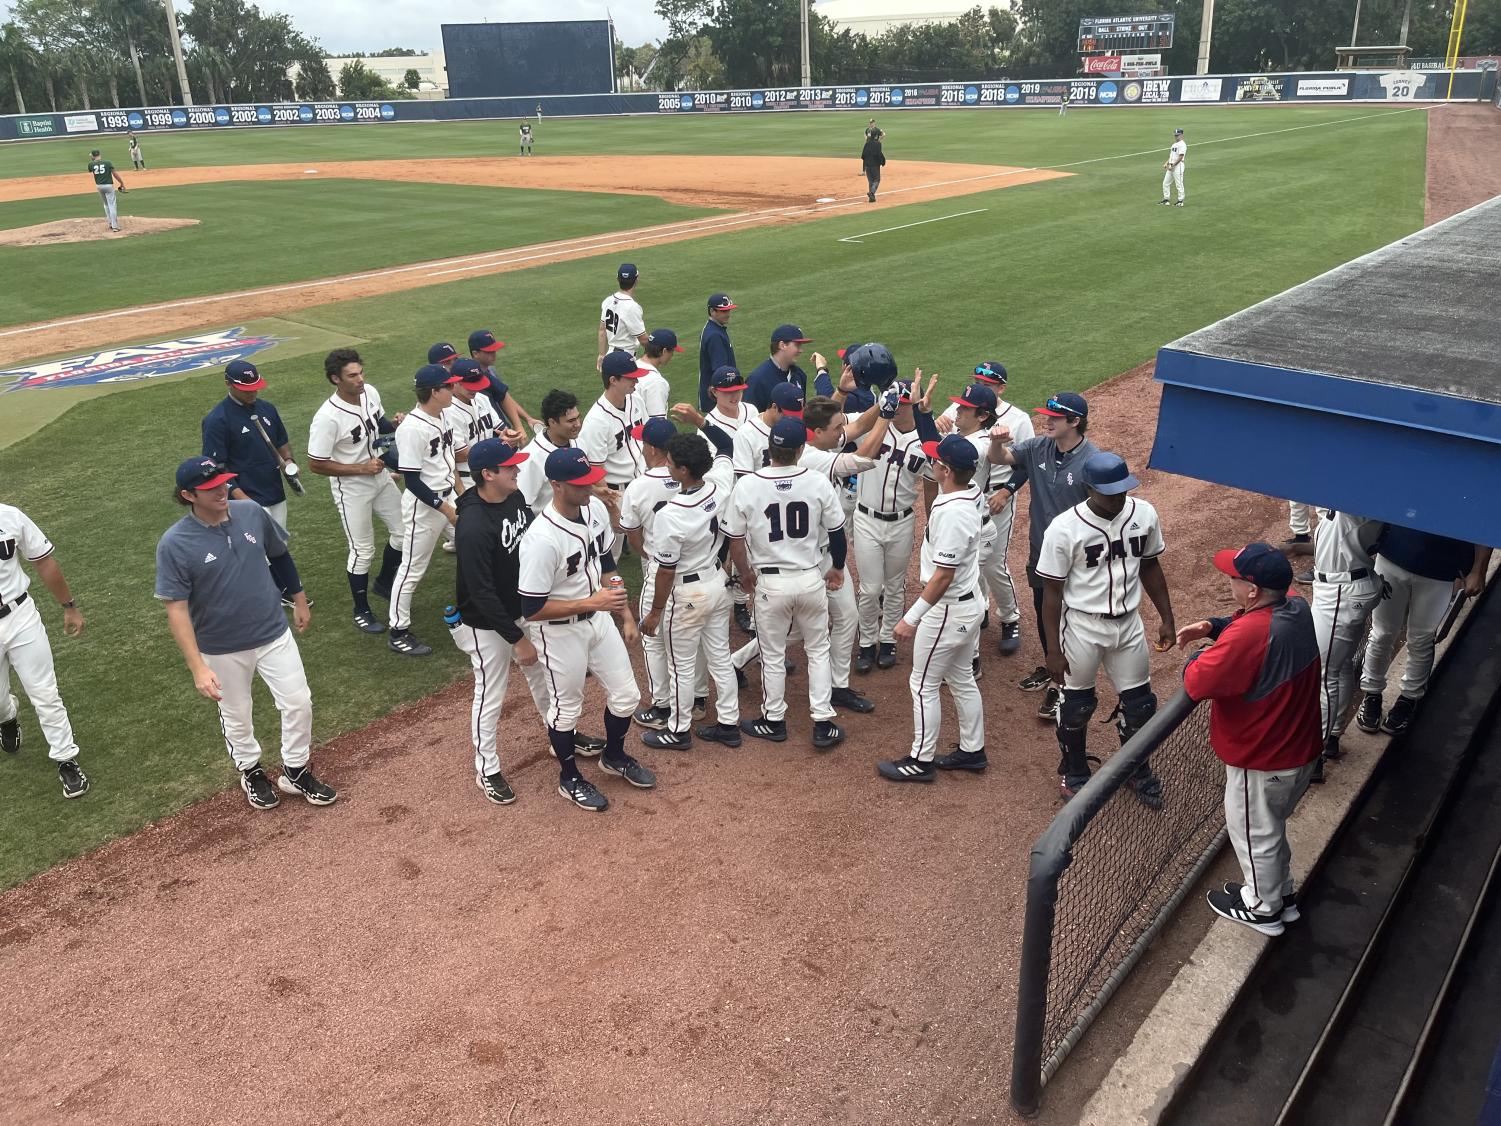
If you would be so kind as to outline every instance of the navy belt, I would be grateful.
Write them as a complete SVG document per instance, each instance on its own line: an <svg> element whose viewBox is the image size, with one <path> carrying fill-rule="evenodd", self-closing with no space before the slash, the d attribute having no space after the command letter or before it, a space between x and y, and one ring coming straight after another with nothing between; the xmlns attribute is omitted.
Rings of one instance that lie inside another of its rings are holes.
<svg viewBox="0 0 1501 1126"><path fill-rule="evenodd" d="M11 614L13 610L26 602L29 596L28 592L22 592L8 605L0 605L0 619L3 619Z"/></svg>
<svg viewBox="0 0 1501 1126"><path fill-rule="evenodd" d="M547 621L539 624L545 625L549 624L564 625L579 623L587 621L595 615L596 611L586 611L575 616Z"/></svg>
<svg viewBox="0 0 1501 1126"><path fill-rule="evenodd" d="M701 579L702 575L698 572L683 574L678 576L677 581L681 584L687 584L697 582Z"/></svg>
<svg viewBox="0 0 1501 1126"><path fill-rule="evenodd" d="M857 504L857 511L870 516L875 519L887 522L897 522L913 514L913 509L909 507L899 513L887 513L873 510L862 504Z"/></svg>
<svg viewBox="0 0 1501 1126"><path fill-rule="evenodd" d="M972 590L954 599L955 602L963 602L971 600L975 597L975 592Z"/></svg>
<svg viewBox="0 0 1501 1126"><path fill-rule="evenodd" d="M1315 581L1322 583L1335 584L1359 581L1370 577L1371 571L1367 568L1362 567L1346 572L1336 572L1332 573L1314 572Z"/></svg>

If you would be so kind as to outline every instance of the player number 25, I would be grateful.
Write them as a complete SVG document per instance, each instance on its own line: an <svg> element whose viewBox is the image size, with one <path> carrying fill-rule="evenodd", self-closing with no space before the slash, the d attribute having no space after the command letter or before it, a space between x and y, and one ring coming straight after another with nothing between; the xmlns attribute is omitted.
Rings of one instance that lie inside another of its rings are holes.
<svg viewBox="0 0 1501 1126"><path fill-rule="evenodd" d="M786 537L803 538L808 535L810 524L810 513L807 503L799 501L792 501L783 506L774 503L767 506L764 513L770 528L768 538L769 542L777 542Z"/></svg>

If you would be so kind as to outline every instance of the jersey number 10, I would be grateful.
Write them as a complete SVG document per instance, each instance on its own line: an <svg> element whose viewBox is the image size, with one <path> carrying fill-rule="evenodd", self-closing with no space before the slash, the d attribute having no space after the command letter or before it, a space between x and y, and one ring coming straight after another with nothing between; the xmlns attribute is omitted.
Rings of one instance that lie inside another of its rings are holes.
<svg viewBox="0 0 1501 1126"><path fill-rule="evenodd" d="M773 503L767 507L764 513L769 525L768 542L780 542L784 537L797 538L804 538L808 535L810 524L810 511L806 502L794 501L785 505L785 519L783 512L784 506Z"/></svg>

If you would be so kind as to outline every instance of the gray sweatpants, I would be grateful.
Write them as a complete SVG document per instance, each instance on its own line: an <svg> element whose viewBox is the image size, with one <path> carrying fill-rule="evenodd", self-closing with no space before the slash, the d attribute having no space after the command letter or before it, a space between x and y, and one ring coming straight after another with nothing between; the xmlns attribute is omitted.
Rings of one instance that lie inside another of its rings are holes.
<svg viewBox="0 0 1501 1126"><path fill-rule="evenodd" d="M1242 896L1246 909L1261 914L1278 914L1285 898L1294 891L1286 823L1308 785L1315 762L1300 767L1277 771L1257 771L1226 765L1225 812L1229 839L1241 866L1244 886Z"/></svg>
<svg viewBox="0 0 1501 1126"><path fill-rule="evenodd" d="M116 202L117 195L116 188L112 185L98 185L97 189L102 198L106 216L111 230L119 230Z"/></svg>

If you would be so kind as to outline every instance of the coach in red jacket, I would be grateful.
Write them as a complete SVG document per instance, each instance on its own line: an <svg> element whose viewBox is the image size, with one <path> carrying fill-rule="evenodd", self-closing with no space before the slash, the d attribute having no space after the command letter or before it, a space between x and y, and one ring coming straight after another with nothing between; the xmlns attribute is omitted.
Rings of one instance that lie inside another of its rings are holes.
<svg viewBox="0 0 1501 1126"><path fill-rule="evenodd" d="M1209 905L1218 915L1273 936L1298 917L1285 823L1313 777L1322 747L1320 711L1320 659L1310 607L1301 597L1288 595L1293 570L1280 550L1259 541L1239 550L1223 549L1214 558L1215 567L1230 577L1233 600L1241 607L1233 617L1202 620L1182 628L1176 637L1180 647L1207 637L1214 643L1192 655L1183 672L1185 692L1196 701L1211 700L1210 744L1226 766L1225 808L1228 834L1242 868L1244 883L1230 882L1208 894Z"/></svg>

